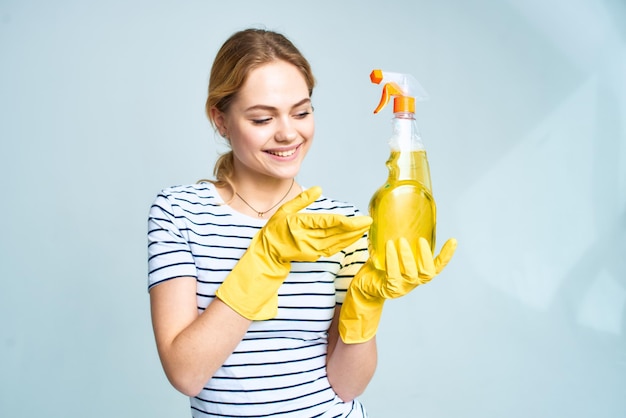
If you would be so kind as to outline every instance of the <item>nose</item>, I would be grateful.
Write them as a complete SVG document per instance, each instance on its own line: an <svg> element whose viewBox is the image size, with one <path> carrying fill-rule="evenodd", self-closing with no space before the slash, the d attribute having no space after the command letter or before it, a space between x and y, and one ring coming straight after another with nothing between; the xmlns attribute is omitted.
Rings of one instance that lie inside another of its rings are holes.
<svg viewBox="0 0 626 418"><path fill-rule="evenodd" d="M293 123L288 116L283 118L280 118L280 122L278 126L276 131L275 136L276 141L281 142L291 142L297 139L298 135L297 131Z"/></svg>

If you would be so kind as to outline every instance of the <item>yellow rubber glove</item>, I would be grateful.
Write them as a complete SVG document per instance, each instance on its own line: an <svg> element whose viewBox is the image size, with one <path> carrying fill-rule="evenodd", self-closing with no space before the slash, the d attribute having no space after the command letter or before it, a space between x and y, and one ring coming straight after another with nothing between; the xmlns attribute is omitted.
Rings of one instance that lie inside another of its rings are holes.
<svg viewBox="0 0 626 418"><path fill-rule="evenodd" d="M349 344L365 342L373 338L376 333L385 300L401 297L420 285L428 282L443 270L452 257L456 249L457 241L453 238L448 240L443 246L439 255L434 258L427 241L421 237L418 243L418 256L416 260L406 239L399 238L399 251L391 240L386 243L386 271L376 269L372 260L368 260L358 272L352 280L340 312L339 327L340 336L344 342Z"/></svg>
<svg viewBox="0 0 626 418"><path fill-rule="evenodd" d="M334 254L355 242L365 234L372 221L368 216L347 217L342 215L322 213L297 213L318 199L321 194L320 187L313 187L303 192L295 198L281 206L265 225L253 238L249 247L216 292L216 296L241 315L252 320L263 320L275 317L277 312L277 291L289 273L292 261L315 261L320 257Z"/></svg>

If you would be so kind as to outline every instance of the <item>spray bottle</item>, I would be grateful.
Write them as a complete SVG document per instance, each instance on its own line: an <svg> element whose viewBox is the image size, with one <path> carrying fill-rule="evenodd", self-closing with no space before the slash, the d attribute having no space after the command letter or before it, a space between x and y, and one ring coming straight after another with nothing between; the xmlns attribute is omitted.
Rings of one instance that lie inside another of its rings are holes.
<svg viewBox="0 0 626 418"><path fill-rule="evenodd" d="M429 165L415 118L415 100L425 101L429 97L414 77L410 75L377 70L373 70L370 76L372 83L383 85L382 98L374 113L378 113L393 98L394 103L392 125L392 135L388 142L390 147L390 156L386 163L389 173L386 183L375 192L369 203L369 211L373 221L369 234L369 249L376 268L385 270L385 248L387 240L393 240L396 245L399 238L404 237L410 244L416 258L418 238L423 236L429 243L433 251L435 247L436 221L436 205L433 197Z"/></svg>

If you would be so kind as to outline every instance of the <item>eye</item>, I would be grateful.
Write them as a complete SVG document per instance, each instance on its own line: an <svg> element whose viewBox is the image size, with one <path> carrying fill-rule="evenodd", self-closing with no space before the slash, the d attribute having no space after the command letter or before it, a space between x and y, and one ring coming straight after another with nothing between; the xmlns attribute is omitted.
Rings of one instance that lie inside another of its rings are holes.
<svg viewBox="0 0 626 418"><path fill-rule="evenodd" d="M298 112L293 116L298 119L303 119L305 118L312 113L310 110L305 110L303 111Z"/></svg>
<svg viewBox="0 0 626 418"><path fill-rule="evenodd" d="M257 125L262 125L266 124L270 122L272 118L266 117L268 118L265 118L251 119L252 124Z"/></svg>

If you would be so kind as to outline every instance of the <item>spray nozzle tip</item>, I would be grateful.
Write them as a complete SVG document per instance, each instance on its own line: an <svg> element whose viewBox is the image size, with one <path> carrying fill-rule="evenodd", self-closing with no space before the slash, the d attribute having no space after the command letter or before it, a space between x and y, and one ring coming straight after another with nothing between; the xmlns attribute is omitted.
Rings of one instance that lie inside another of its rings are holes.
<svg viewBox="0 0 626 418"><path fill-rule="evenodd" d="M371 82L375 84L380 84L380 82L384 79L382 70L378 69L376 69L371 72L370 77Z"/></svg>

